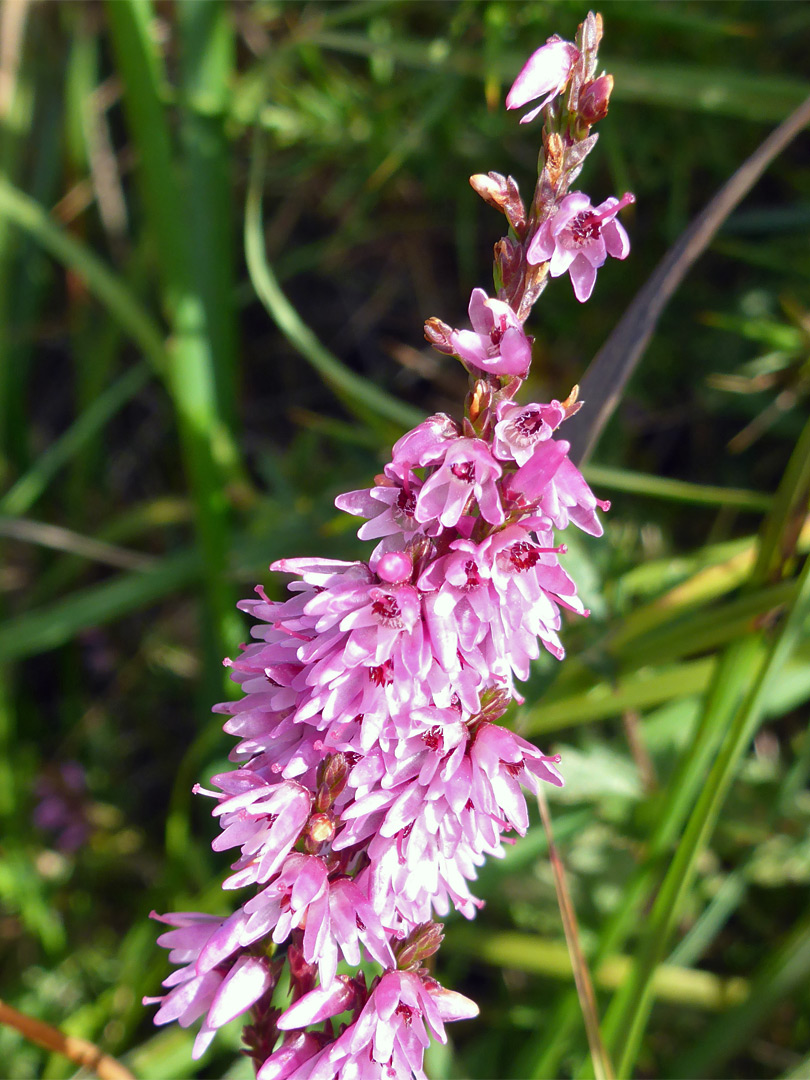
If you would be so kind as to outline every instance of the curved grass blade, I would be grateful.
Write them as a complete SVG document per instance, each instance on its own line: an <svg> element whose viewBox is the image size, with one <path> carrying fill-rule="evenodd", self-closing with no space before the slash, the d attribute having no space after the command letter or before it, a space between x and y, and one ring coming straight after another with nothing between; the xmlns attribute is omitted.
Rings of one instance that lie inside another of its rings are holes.
<svg viewBox="0 0 810 1080"><path fill-rule="evenodd" d="M167 358L163 331L143 305L118 276L91 251L57 226L42 206L12 185L6 178L0 176L0 217L5 217L30 235L54 257L83 280L92 294L105 306L110 314L129 335L160 374L165 374Z"/></svg>
<svg viewBox="0 0 810 1080"><path fill-rule="evenodd" d="M655 498L697 505L718 506L729 506L747 510L765 512L771 507L771 497L767 494L749 490L699 484L670 478L653 476L620 468L588 464L583 472L592 486Z"/></svg>
<svg viewBox="0 0 810 1080"><path fill-rule="evenodd" d="M105 425L120 409L146 386L151 376L149 367L141 362L118 379L93 401L59 438L52 443L36 460L31 467L0 499L0 513L12 516L24 515L43 493L51 480Z"/></svg>
<svg viewBox="0 0 810 1080"><path fill-rule="evenodd" d="M422 422L424 415L348 369L333 353L325 347L300 317L283 292L265 254L262 224L262 187L266 162L266 142L258 132L255 141L246 203L244 236L246 259L252 283L262 303L288 341L315 369L350 411L364 418L381 416L403 427L410 427Z"/></svg>

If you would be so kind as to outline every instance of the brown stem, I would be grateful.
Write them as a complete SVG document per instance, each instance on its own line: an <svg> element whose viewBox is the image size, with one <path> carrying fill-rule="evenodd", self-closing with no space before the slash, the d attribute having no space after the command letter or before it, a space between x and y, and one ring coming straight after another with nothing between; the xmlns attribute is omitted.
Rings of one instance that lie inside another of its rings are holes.
<svg viewBox="0 0 810 1080"><path fill-rule="evenodd" d="M91 1070L102 1080L134 1080L133 1074L117 1060L106 1054L91 1042L77 1037L66 1035L57 1028L28 1016L18 1011L0 1000L0 1022L18 1031L29 1041L48 1050L59 1053L67 1058L78 1067Z"/></svg>
<svg viewBox="0 0 810 1080"><path fill-rule="evenodd" d="M549 859L554 876L556 893L571 963L595 1073L597 1080L614 1080L615 1074L600 1032L597 1004L589 969L581 945L575 910L567 883L564 865L554 842L551 819L545 794L541 789L538 793L538 804L548 844Z"/></svg>

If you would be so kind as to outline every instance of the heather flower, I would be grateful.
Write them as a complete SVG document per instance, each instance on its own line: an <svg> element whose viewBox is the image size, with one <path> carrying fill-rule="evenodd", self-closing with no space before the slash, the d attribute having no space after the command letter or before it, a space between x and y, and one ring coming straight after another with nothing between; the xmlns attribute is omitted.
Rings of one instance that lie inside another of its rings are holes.
<svg viewBox="0 0 810 1080"><path fill-rule="evenodd" d="M59 850L70 855L84 846L94 830L90 817L90 809L85 772L81 765L74 761L66 761L56 766L45 768L35 780L34 791L38 799L32 815L34 824L40 829L55 834L54 841Z"/></svg>
<svg viewBox="0 0 810 1080"><path fill-rule="evenodd" d="M502 300L490 299L482 288L476 288L472 292L468 311L473 330L453 330L450 336L450 343L454 352L468 365L493 374L526 377L531 361L531 341L526 335L522 324L512 308Z"/></svg>
<svg viewBox="0 0 810 1080"><path fill-rule="evenodd" d="M438 412L401 437L373 487L338 495L336 507L363 519L357 536L378 543L366 562L304 557L278 560L270 569L292 575L286 599L273 601L261 590L238 606L254 618L251 642L226 663L243 696L216 707L237 742L230 756L235 768L213 778L214 815L222 826L214 850L239 849L223 888L251 890L228 919L186 912L161 917L175 928L160 937L177 969L167 980L155 1022L204 1020L194 1048L198 1057L221 1024L250 1010L244 1038L261 1080L420 1080L429 1035L445 1041L444 1022L476 1015L475 1004L440 987L419 965L439 947L442 927L431 920L455 910L471 919L482 904L470 889L487 858L504 856L504 840L529 828L526 792L563 783L553 758L498 724L542 647L562 659L561 608L586 616L554 532L571 524L599 536L597 509L605 509L568 457L569 445L555 431L579 408L575 390L564 402L517 404L515 396L530 367L532 342L522 324L548 277L569 271L577 297L585 300L607 255L625 258L629 242L615 215L633 196L592 207L587 195L565 193L590 146L581 129L604 114L611 84L608 76L583 84L594 72L596 21L591 17L576 46L554 37L533 54L508 94L509 109L542 98L526 122L574 80L568 108L579 94L579 121L555 107L548 115L559 126L545 131L546 163L533 202L524 205L515 181L492 173L472 185L508 217L512 232L496 246L496 298L474 288L469 305L471 330L455 330L434 317L425 334L441 354L458 356L473 376L462 421ZM286 965L291 1001L286 1010L274 992ZM368 983L359 966L365 960L381 969Z"/></svg>
<svg viewBox="0 0 810 1080"><path fill-rule="evenodd" d="M564 530L571 521L583 531L597 537L603 535L603 528L595 512L597 508L607 512L611 503L596 498L581 473L567 456L569 445L561 440L549 440L538 447L528 461L515 473L510 476L505 484L508 494L513 494L519 498L532 501L538 514L557 529ZM536 528L533 517L525 522Z"/></svg>
<svg viewBox="0 0 810 1080"><path fill-rule="evenodd" d="M347 878L330 879L326 861L320 856L293 853L286 860L280 872L269 885L244 905L244 913L249 916L245 928L248 938L255 939L268 935L279 945L287 940L292 930L299 927L303 928L303 954L305 962L318 965L321 985L327 989L335 978L339 950L349 963L358 966L361 960L359 944L363 944L371 957L385 967L394 963L391 947L374 909L355 883Z"/></svg>
<svg viewBox="0 0 810 1080"><path fill-rule="evenodd" d="M440 467L430 475L421 489L416 501L415 516L423 524L437 518L445 528L457 525L463 514L469 513L473 499L485 520L494 525L502 524L504 517L495 481L502 475L502 468L495 460L487 443L479 439L460 438L450 446Z"/></svg>
<svg viewBox="0 0 810 1080"><path fill-rule="evenodd" d="M426 1079L422 1067L424 1051L429 1044L428 1030L440 1042L447 1042L443 1022L476 1016L478 1007L463 995L443 989L435 980L408 971L392 971L383 975L372 991L359 1017L334 1043L306 1062L298 1072L290 1074L290 1080L338 1080L377 1080L384 1075L399 1080ZM336 993L327 1004L321 991L314 991L293 1005L281 1018L278 1025L283 1030L295 1029L344 1011L347 994ZM259 1072L259 1080L264 1080L276 1074Z"/></svg>
<svg viewBox="0 0 810 1080"><path fill-rule="evenodd" d="M508 401L500 404L495 412L498 418L494 433L494 455L502 460L513 460L519 465L523 465L533 455L536 444L550 438L552 433L569 414L563 405L556 401L543 405L538 404L520 405Z"/></svg>
<svg viewBox="0 0 810 1080"><path fill-rule="evenodd" d="M506 109L517 109L538 98L543 99L535 108L521 118L521 125L530 122L556 96L564 90L571 76L573 68L580 56L580 52L573 43L565 41L554 35L530 56L512 86L506 98Z"/></svg>
<svg viewBox="0 0 810 1080"><path fill-rule="evenodd" d="M245 885L265 882L277 871L299 837L310 813L311 795L305 788L294 782L267 783L254 773L248 773L253 782L247 789L222 800L212 813L220 817L223 831L212 843L213 850L220 851L236 846L241 846L242 856L232 867L236 872L225 881L224 888L238 888ZM222 786L228 783L233 773L214 778Z"/></svg>
<svg viewBox="0 0 810 1080"><path fill-rule="evenodd" d="M195 1060L204 1053L218 1028L249 1009L272 985L270 967L266 958L237 954L241 945L248 943L242 934L245 921L240 912L226 920L205 914L180 912L161 917L153 912L152 917L177 928L158 937L158 944L170 949L169 960L182 966L164 980L164 986L172 988L164 997L144 998L144 1004L161 1004L154 1021L158 1025L176 1020L185 1028L202 1016L207 1016L195 1040L192 1056ZM209 947L209 960L205 963L205 947Z"/></svg>
<svg viewBox="0 0 810 1080"><path fill-rule="evenodd" d="M563 199L554 215L543 223L528 248L527 259L532 265L550 261L549 273L556 278L568 270L577 300L584 303L590 296L596 279L596 270L604 264L608 254L619 259L627 258L630 246L628 236L622 225L615 218L621 209L635 201L634 195L626 193L621 200L611 197L594 209L588 196L580 192L574 192Z"/></svg>

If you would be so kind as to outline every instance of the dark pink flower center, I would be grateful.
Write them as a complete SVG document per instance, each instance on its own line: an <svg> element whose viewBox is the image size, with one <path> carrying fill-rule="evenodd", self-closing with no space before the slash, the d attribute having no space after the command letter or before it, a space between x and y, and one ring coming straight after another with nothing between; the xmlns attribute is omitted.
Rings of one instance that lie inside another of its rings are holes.
<svg viewBox="0 0 810 1080"><path fill-rule="evenodd" d="M539 554L536 548L526 541L521 541L514 544L508 549L507 554L510 566L516 571L521 572L532 568L537 562L539 558Z"/></svg>
<svg viewBox="0 0 810 1080"><path fill-rule="evenodd" d="M452 465L451 470L453 476L462 481L468 483L473 483L474 479L474 464L471 462L460 462Z"/></svg>
<svg viewBox="0 0 810 1080"><path fill-rule="evenodd" d="M377 686L382 686L389 685L393 682L392 666L390 661L385 661L382 665L369 668L369 676L372 683Z"/></svg>
<svg viewBox="0 0 810 1080"><path fill-rule="evenodd" d="M372 613L385 625L399 627L402 625L400 608L395 598L388 594L383 594L372 602Z"/></svg>
<svg viewBox="0 0 810 1080"><path fill-rule="evenodd" d="M571 222L568 227L575 244L580 245L599 238L601 234L602 221L591 211L586 210L579 213Z"/></svg>
<svg viewBox="0 0 810 1080"><path fill-rule="evenodd" d="M490 339L493 346L497 351L499 348L502 340L507 328L506 323L506 317L502 314L498 325L497 323L490 332Z"/></svg>
<svg viewBox="0 0 810 1080"><path fill-rule="evenodd" d="M423 734L423 740L428 748L434 751L441 749L443 744L442 730L439 726L435 726Z"/></svg>
<svg viewBox="0 0 810 1080"><path fill-rule="evenodd" d="M416 498L412 492L406 491L403 487L400 491L397 497L396 504L399 510L405 515L409 517L413 517L416 504Z"/></svg>
<svg viewBox="0 0 810 1080"><path fill-rule="evenodd" d="M481 585L481 580L476 563L472 560L468 560L465 565L464 568L466 576L466 586L469 588L474 588Z"/></svg>
<svg viewBox="0 0 810 1080"><path fill-rule="evenodd" d="M543 420L539 410L527 410L522 413L515 419L514 424L515 428L523 435L529 437L533 436L543 427Z"/></svg>
<svg viewBox="0 0 810 1080"><path fill-rule="evenodd" d="M399 1002L395 1011L405 1025L410 1026L413 1020L415 1013L414 1009L403 1002Z"/></svg>

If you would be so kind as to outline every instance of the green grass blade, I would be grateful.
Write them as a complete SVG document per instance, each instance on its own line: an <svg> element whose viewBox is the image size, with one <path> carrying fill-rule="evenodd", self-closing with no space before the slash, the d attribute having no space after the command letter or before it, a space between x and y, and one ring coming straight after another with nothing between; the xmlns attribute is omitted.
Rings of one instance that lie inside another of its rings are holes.
<svg viewBox="0 0 810 1080"><path fill-rule="evenodd" d="M753 75L732 70L710 69L697 65L658 64L654 66L635 61L622 61L605 55L603 60L616 81L613 96L614 100L637 100L696 111L765 122L779 121L806 98L810 90L809 81L780 75L771 76ZM388 45L393 60L404 68L429 69L439 66L477 78L483 75L479 54L459 49L449 52L446 40L436 39L431 49L422 41L400 39ZM371 56L380 47L369 37L356 32L323 31L314 33L309 39L325 48L356 55ZM505 84L512 80L527 58L522 52L500 56L497 73Z"/></svg>
<svg viewBox="0 0 810 1080"><path fill-rule="evenodd" d="M612 467L588 464L584 469L584 474L591 485L638 495L697 505L728 506L755 511L767 511L771 504L771 497L766 494L748 490L705 485L650 475Z"/></svg>
<svg viewBox="0 0 810 1080"><path fill-rule="evenodd" d="M458 927L446 938L445 949L457 952L462 951L499 967L560 980L573 981L573 971L567 947L563 942L517 931L502 931L483 934L467 927ZM721 1011L748 999L750 992L747 980L739 978L722 978L714 974L674 964L665 964L657 969L654 990L655 999L692 1006L707 1011ZM594 984L601 990L617 990L627 978L632 968L632 958L625 955L613 955L593 966Z"/></svg>
<svg viewBox="0 0 810 1080"><path fill-rule="evenodd" d="M75 420L67 430L38 457L31 467L0 500L0 513L12 516L23 515L32 507L58 472L108 423L111 418L147 384L151 376L149 367L142 363L131 369L112 384Z"/></svg>
<svg viewBox="0 0 810 1080"><path fill-rule="evenodd" d="M662 961L683 900L691 884L698 857L708 843L735 772L763 716L768 693L803 633L804 624L810 614L810 560L808 560L799 580L796 601L772 644L769 654L744 705L737 713L695 806L647 922L637 960L631 977L613 1003L605 1021L605 1037L609 1046L620 1053L618 1071L621 1076L631 1076L651 1004L651 981L657 965Z"/></svg>
<svg viewBox="0 0 810 1080"><path fill-rule="evenodd" d="M316 370L349 410L364 417L381 416L403 427L410 427L422 422L424 415L351 371L325 347L302 320L283 292L265 254L262 223L262 188L266 158L266 143L260 136L255 141L245 216L245 252L252 283L262 303L288 341Z"/></svg>
<svg viewBox="0 0 810 1080"><path fill-rule="evenodd" d="M36 201L14 187L8 180L0 175L0 215L29 234L55 258L78 275L97 299L102 303L161 374L165 373L167 357L163 331L137 298L117 275L92 252L59 227Z"/></svg>
<svg viewBox="0 0 810 1080"><path fill-rule="evenodd" d="M712 1023L701 1038L672 1060L668 1075L673 1078L684 1077L707 1077L721 1075L725 1072L724 1065L737 1051L744 1047L778 1003L807 985L810 974L810 916L805 915L782 943L768 958L752 978L749 997Z"/></svg>
<svg viewBox="0 0 810 1080"><path fill-rule="evenodd" d="M148 0L117 0L106 5L114 45L125 86L125 102L132 137L140 156L139 176L152 239L157 249L164 302L172 326L166 384L175 406L185 467L194 500L196 532L203 558L206 605L205 630L207 661L204 668L213 680L214 658L229 650L238 638L239 624L228 585L222 573L228 544L229 510L225 492L225 480L242 478L238 455L217 404L214 361L208 336L204 301L198 291L193 268L186 207L182 197L166 111L162 101L163 73L150 28L153 12ZM203 693L216 694L213 681Z"/></svg>
<svg viewBox="0 0 810 1080"><path fill-rule="evenodd" d="M188 179L188 225L196 287L205 311L207 333L212 355L217 400L223 416L232 431L236 416L237 339L234 268L234 203L231 180L230 151L225 128L234 63L232 12L219 0L184 0L177 10L181 52L181 84L180 143L182 148L184 171Z"/></svg>
<svg viewBox="0 0 810 1080"><path fill-rule="evenodd" d="M85 629L106 623L158 600L170 593L185 587L201 575L201 562L193 551L184 551L165 558L149 570L125 573L54 602L43 609L28 612L7 621L0 629L0 662L18 659L59 647Z"/></svg>

